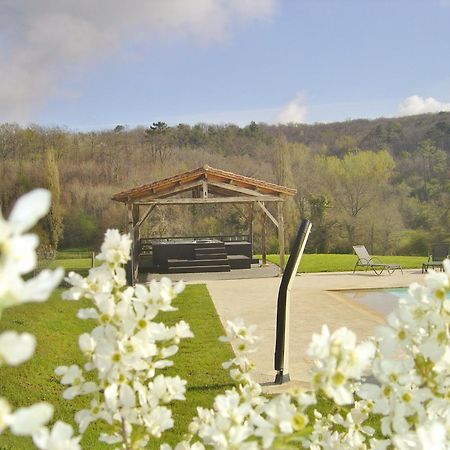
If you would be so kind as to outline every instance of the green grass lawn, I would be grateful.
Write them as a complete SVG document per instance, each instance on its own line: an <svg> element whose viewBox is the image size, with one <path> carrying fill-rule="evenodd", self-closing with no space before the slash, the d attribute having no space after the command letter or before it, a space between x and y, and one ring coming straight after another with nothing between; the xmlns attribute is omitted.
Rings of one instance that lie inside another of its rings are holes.
<svg viewBox="0 0 450 450"><path fill-rule="evenodd" d="M75 258L71 259L55 259L47 266L52 269L59 267L63 267L66 271L66 272L74 270L75 271L84 270L88 269L92 267L92 260L89 258Z"/></svg>
<svg viewBox="0 0 450 450"><path fill-rule="evenodd" d="M357 259L356 255L346 254L304 254L299 267L299 272L307 273L320 272L332 272L353 271ZM67 272L72 270L81 273L84 277L92 265L90 253L75 249L58 252L57 259L53 260L49 265L50 268L63 267ZM404 269L415 268L421 268L423 263L428 258L421 256L380 256L381 261L388 264L400 264ZM279 255L271 254L266 256L269 262L279 265ZM286 255L286 261L289 256L290 255ZM360 268L357 270L365 270ZM262 256L256 255L260 258Z"/></svg>
<svg viewBox="0 0 450 450"><path fill-rule="evenodd" d="M69 249L59 250L57 252L56 259L60 260L69 259L82 259L91 258L92 256L92 251L87 249L81 248L71 248L73 249Z"/></svg>
<svg viewBox="0 0 450 450"><path fill-rule="evenodd" d="M43 400L48 401L55 406L54 420L60 419L74 425L73 417L75 412L89 404L83 396L70 401L62 399L62 386L53 371L58 365L83 364L83 359L77 347L78 334L91 330L95 322L76 319L76 313L79 308L88 306L88 301L74 302L63 301L59 298L61 291L57 290L48 302L23 305L5 310L0 321L0 332L9 329L15 329L20 332L27 331L35 335L38 343L36 353L32 359L17 367L8 367L4 366L0 368L0 396L6 397L14 406L27 405ZM197 406L212 406L213 398L233 384L227 373L221 367L221 363L233 356L230 345L218 341L218 337L225 334L205 285L191 285L174 301L179 311L164 314L162 318L165 323L173 323L182 318L189 323L196 337L182 342L179 353L174 357L175 366L165 372L172 375L177 374L188 381L187 398L186 402L174 402L173 407L176 427L164 435L164 440L172 444L178 442L186 431L191 418L195 415ZM0 435L0 450L34 449L29 438L21 438L5 433ZM95 423L88 429L82 441L82 447L86 449L101 449L112 448L98 442L97 437L102 425ZM159 443L156 444L150 448L159 448Z"/></svg>
<svg viewBox="0 0 450 450"><path fill-rule="evenodd" d="M39 264L39 269L44 267L52 269L59 267L65 268L66 273L73 271L80 273L83 276L87 276L89 270L92 266L92 252L85 251L81 249L72 249L70 250L58 251L55 259L49 262L48 261L44 261Z"/></svg>
<svg viewBox="0 0 450 450"><path fill-rule="evenodd" d="M341 254L304 254L300 263L298 272L308 273L319 272L330 272L353 271L357 258L355 255ZM414 268L422 268L422 263L426 261L426 257L416 256L381 256L380 258L383 263L392 264L400 264L403 269ZM279 255L275 255L267 255L267 260L279 266ZM288 255L286 255L286 260L287 262Z"/></svg>

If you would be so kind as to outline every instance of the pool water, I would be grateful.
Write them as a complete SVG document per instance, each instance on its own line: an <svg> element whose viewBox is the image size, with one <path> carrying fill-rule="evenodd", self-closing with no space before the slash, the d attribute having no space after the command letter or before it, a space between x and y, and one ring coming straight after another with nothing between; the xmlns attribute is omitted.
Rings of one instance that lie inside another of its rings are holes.
<svg viewBox="0 0 450 450"><path fill-rule="evenodd" d="M381 289L371 290L367 289L350 291L351 290L341 291L346 297L384 316L389 314L398 304L400 298L408 299L408 288L391 288L387 289Z"/></svg>
<svg viewBox="0 0 450 450"><path fill-rule="evenodd" d="M389 288L385 289L368 289L339 291L348 298L376 312L385 316L389 314L398 304L400 298L408 299L410 297L408 293L408 288ZM450 292L447 296L450 298Z"/></svg>

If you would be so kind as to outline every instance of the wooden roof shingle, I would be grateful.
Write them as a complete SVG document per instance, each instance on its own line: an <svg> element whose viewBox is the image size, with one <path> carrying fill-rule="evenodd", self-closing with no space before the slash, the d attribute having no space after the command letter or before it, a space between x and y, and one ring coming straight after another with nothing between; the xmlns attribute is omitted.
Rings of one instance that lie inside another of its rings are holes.
<svg viewBox="0 0 450 450"><path fill-rule="evenodd" d="M182 192L191 190L205 182L208 184L208 191L217 196L236 196L236 190L239 189L249 195L293 196L297 191L295 189L279 185L254 178L241 175L204 165L202 167L160 180L117 193L112 196L113 200L126 203L144 200L156 199L168 197Z"/></svg>

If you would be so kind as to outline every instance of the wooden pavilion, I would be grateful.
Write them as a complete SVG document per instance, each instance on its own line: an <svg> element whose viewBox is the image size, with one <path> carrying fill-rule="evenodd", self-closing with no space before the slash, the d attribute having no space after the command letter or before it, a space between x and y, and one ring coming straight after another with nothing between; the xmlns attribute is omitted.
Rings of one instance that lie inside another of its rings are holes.
<svg viewBox="0 0 450 450"><path fill-rule="evenodd" d="M131 256L131 279L133 283L137 280L140 248L140 227L156 207L168 205L242 204L249 204L249 234L251 241L253 236L253 225L255 205L261 212L262 234L261 238L263 263L266 263L265 232L265 217L269 218L278 230L280 262L280 270L284 271L285 245L283 209L283 203L288 196L292 196L296 193L295 189L217 169L204 165L203 167L117 193L111 198L115 201L122 202L127 206L128 214L129 231L133 242ZM277 205L276 217L267 209L266 204L274 201Z"/></svg>

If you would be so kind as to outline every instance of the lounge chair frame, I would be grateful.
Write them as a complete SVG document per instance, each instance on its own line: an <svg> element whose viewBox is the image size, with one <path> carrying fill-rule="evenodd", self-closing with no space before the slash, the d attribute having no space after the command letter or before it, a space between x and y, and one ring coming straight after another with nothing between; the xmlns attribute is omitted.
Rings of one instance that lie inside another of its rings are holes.
<svg viewBox="0 0 450 450"><path fill-rule="evenodd" d="M372 257L368 254L367 250L364 245L357 245L352 247L353 248L358 258L354 268L353 273L355 273L357 267L364 267L366 271L370 269L374 271L376 275L380 275L386 270L390 275L396 271L394 270L400 269L403 275L402 267L398 264L389 264L383 263L380 259L376 257Z"/></svg>
<svg viewBox="0 0 450 450"><path fill-rule="evenodd" d="M433 245L431 253L428 258L428 261L422 264L422 273L428 272L428 268L444 270L443 261L447 258L449 258L450 250L450 243L438 243Z"/></svg>

